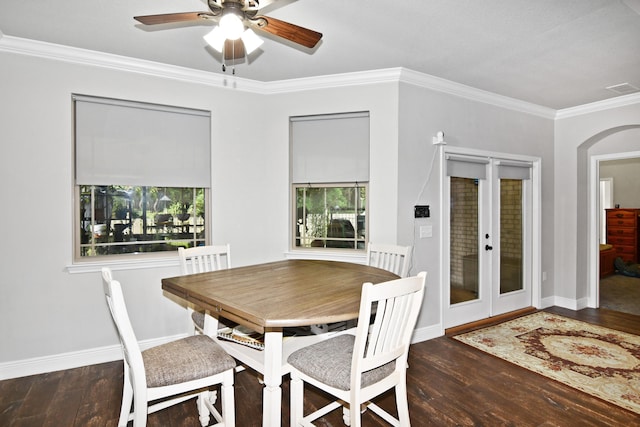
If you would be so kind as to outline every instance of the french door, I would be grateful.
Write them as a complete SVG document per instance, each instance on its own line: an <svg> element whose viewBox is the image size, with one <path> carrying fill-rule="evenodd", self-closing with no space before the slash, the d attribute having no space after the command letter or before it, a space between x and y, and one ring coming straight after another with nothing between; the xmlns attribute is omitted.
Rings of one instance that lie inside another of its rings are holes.
<svg viewBox="0 0 640 427"><path fill-rule="evenodd" d="M444 223L448 234L446 241L449 268L444 293L444 323L446 328L486 318L532 305L532 197L532 162L505 157L445 153L445 196L448 200Z"/></svg>

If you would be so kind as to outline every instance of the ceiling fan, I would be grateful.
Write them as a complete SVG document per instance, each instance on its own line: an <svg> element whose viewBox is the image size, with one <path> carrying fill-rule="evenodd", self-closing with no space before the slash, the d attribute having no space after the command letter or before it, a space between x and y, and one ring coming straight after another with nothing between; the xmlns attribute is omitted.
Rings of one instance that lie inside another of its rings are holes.
<svg viewBox="0 0 640 427"><path fill-rule="evenodd" d="M272 34L308 48L314 48L322 37L321 33L270 17L259 14L259 9L278 0L207 0L210 12L190 12L135 16L134 19L145 25L152 25L196 21L200 20L217 22L218 24L211 32L204 37L207 42L218 51L223 53L225 61L239 59L250 53L262 44L262 40L251 30L254 29Z"/></svg>

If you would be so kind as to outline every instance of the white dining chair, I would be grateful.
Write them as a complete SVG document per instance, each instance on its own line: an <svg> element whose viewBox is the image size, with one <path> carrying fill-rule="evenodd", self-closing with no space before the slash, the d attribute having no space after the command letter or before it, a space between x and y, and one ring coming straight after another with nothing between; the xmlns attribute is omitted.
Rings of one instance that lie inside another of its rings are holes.
<svg viewBox="0 0 640 427"><path fill-rule="evenodd" d="M410 254L413 246L402 246L390 244L381 244L369 242L367 248L367 261L368 265L384 269L394 273L401 277L407 277L410 266Z"/></svg>
<svg viewBox="0 0 640 427"><path fill-rule="evenodd" d="M366 407L392 425L406 427L410 425L406 385L407 358L412 335L422 303L427 273L421 272L417 276L398 279L374 285L367 282L363 286L356 334L344 333L293 352L287 359L291 367L291 426L312 426L311 422L338 408L343 407L344 423L353 427L361 427L361 407ZM305 383L316 387L332 395L336 400L308 415L304 416L304 391ZM370 400L391 389L395 389L398 418L393 416Z"/></svg>
<svg viewBox="0 0 640 427"><path fill-rule="evenodd" d="M369 242L367 246L367 264L370 266L381 268L396 274L401 277L407 277L410 265L410 255L412 246L403 246L388 244L377 244ZM354 320L343 322L339 322L327 324L321 324L311 325L310 330L315 334L319 334L346 329L351 329L354 325Z"/></svg>
<svg viewBox="0 0 640 427"><path fill-rule="evenodd" d="M194 274L231 268L231 253L229 244L223 245L211 245L188 248L178 247L178 254L180 262L181 272L184 275ZM202 333L204 329L204 313L188 307L188 312L192 320L193 328L192 333Z"/></svg>
<svg viewBox="0 0 640 427"><path fill-rule="evenodd" d="M235 360L226 353L219 344L206 335L194 335L141 351L129 319L120 283L112 278L111 270L103 267L102 274L103 286L107 304L118 333L124 353L124 379L122 403L118 423L118 427L125 427L131 419L134 427L146 426L147 415L197 396L197 405L201 426L208 426L212 414L216 420L216 426L231 427L235 425L234 401L234 374ZM221 409L220 413L210 402L207 388L220 384L221 392ZM148 403L164 399L151 405ZM133 401L133 412L129 412Z"/></svg>

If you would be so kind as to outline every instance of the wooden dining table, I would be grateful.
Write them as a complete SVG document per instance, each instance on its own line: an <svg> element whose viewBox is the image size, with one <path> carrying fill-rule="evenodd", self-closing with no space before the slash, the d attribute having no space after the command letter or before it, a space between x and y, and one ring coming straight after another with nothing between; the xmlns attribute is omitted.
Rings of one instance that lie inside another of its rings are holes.
<svg viewBox="0 0 640 427"><path fill-rule="evenodd" d="M397 279L397 275L382 269L353 263L315 260L286 260L262 264L162 279L162 290L205 310L205 333L217 339L218 319L224 318L264 334L264 350L259 350L225 340L218 340L228 353L245 365L254 369L264 377L262 426L281 426L282 376L290 372L286 359L293 351L329 337L331 333L283 338L283 331L287 328L348 321L358 317L362 285L367 282L376 283Z"/></svg>

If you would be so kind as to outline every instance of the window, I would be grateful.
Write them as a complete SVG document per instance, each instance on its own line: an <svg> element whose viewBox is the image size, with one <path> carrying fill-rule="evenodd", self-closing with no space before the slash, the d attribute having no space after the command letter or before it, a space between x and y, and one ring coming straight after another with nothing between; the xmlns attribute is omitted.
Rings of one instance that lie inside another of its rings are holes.
<svg viewBox="0 0 640 427"><path fill-rule="evenodd" d="M203 188L184 188L108 185L100 186L85 185L79 186L80 196L80 257L107 255L169 251L176 250L178 246L190 247L205 244L205 213L204 208L205 192Z"/></svg>
<svg viewBox="0 0 640 427"><path fill-rule="evenodd" d="M359 250L365 250L368 223L366 214L369 173L369 114L365 112L298 117L291 118L291 167L293 222L292 226L293 248L337 248Z"/></svg>
<svg viewBox="0 0 640 427"><path fill-rule="evenodd" d="M366 186L348 186L343 186L295 186L296 210L296 225L295 246L300 247L365 249L366 226L365 212L366 200Z"/></svg>
<svg viewBox="0 0 640 427"><path fill-rule="evenodd" d="M160 252L176 250L178 246L189 247L208 243L207 211L210 177L210 113L196 110L118 100L74 95L75 119L76 259L86 259L90 257Z"/></svg>

